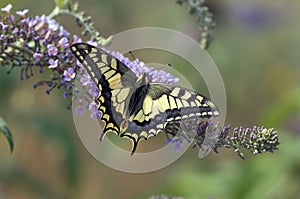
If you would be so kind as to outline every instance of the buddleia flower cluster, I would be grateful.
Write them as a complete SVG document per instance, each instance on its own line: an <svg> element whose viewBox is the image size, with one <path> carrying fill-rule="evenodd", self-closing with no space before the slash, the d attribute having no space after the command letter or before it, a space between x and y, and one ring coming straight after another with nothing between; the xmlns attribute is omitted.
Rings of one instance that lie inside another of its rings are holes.
<svg viewBox="0 0 300 199"><path fill-rule="evenodd" d="M72 35L61 25L46 15L31 17L27 17L29 10L17 11L15 16L11 11L13 5L9 4L5 7L1 8L0 19L0 63L3 67L8 68L7 73L15 69L20 70L20 80L31 78L36 72L43 73L46 71L51 74L49 78L37 82L32 86L35 88L42 86L46 87L46 93L49 94L55 89L64 89L63 97L67 98L71 97L73 93L77 94L76 99L79 100L81 105L74 110L80 114L87 108L91 111L91 118L99 118L100 114L96 103L94 100L99 92L96 86L91 82L90 77L86 74L82 76L80 80L84 87L86 92L82 93L74 92L74 81L77 74L84 74L85 71L81 65L74 57L69 48L71 44L83 42L76 34ZM147 71L149 76L150 81L156 82L173 83L179 80L168 73L148 67L137 59L132 61L125 57L121 53L115 52L111 54L117 58L138 74L142 70ZM94 39L85 42L95 46L99 45L98 41L100 37L96 34L94 29L89 26L89 30L86 26L84 33L91 29L91 34ZM85 22L91 24L90 18L81 13L76 15L78 17L76 21L81 25ZM70 102L68 108L72 107Z"/></svg>
<svg viewBox="0 0 300 199"><path fill-rule="evenodd" d="M74 79L79 66L69 49L70 44L79 42L82 40L75 35L73 36L54 20L44 15L32 17L27 17L28 10L18 11L16 13L17 17L11 13L12 4L8 4L7 6L1 9L0 22L0 65L10 69L6 70L9 74L12 70L16 69L20 70L20 78L21 80L32 77L37 70L40 74L46 71L51 71L51 75L48 79L40 81L34 84L34 89L42 85L47 87L46 92L49 95L54 88L63 88L66 90L63 96L68 97L73 87L72 80Z"/></svg>

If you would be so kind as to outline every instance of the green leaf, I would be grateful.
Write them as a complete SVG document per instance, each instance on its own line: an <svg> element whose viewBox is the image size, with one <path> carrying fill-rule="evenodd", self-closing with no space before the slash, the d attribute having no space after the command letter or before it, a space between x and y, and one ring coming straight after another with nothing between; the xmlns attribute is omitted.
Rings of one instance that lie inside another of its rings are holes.
<svg viewBox="0 0 300 199"><path fill-rule="evenodd" d="M11 133L5 121L0 117L0 133L4 135L8 141L10 148L11 152L12 152L14 147L13 138Z"/></svg>

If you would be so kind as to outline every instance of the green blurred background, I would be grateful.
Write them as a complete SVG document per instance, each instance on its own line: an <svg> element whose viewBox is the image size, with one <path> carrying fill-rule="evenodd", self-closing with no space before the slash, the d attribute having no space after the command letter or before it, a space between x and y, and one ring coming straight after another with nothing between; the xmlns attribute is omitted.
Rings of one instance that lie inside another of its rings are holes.
<svg viewBox="0 0 300 199"><path fill-rule="evenodd" d="M299 16L300 2L296 0L284 1L260 1L256 0L242 1L237 0L219 1L210 0L208 5L215 16L217 26L214 33L215 39L208 51L220 70L225 84L228 104L226 123L236 126L264 125L278 130L281 143L279 151L273 154L265 154L257 156L246 154L247 160L240 160L233 151L222 149L218 155L211 153L205 159L198 159L196 150L191 150L172 165L159 171L146 174L126 174L111 169L101 164L88 153L81 143L75 130L71 111L65 110L68 102L64 100L60 91L55 91L48 97L42 87L35 91L31 86L43 76L38 74L31 80L19 81L19 71L15 70L11 75L5 74L6 68L1 68L0 77L0 115L7 121L15 140L15 150L11 155L6 140L0 140L0 199L46 199L50 198L95 199L144 199L156 194L179 195L189 199L248 199L261 198L265 199L300 198L300 156L298 152L300 145L300 58L299 54L300 44L300 25ZM186 7L182 7L169 0L164 1L158 0L133 0L129 1L119 0L104 1L98 0L80 0L80 8L93 17L97 29L104 37L132 28L148 26L166 27L180 31L197 40L200 37L194 17L187 14ZM1 0L0 8L12 2L14 11L29 8L29 16L49 14L55 4L50 0L9 0ZM80 34L80 29L74 24L74 19L68 16L57 18L70 32ZM199 90L206 94L205 86L201 86L197 79L192 79L193 83L199 86Z"/></svg>

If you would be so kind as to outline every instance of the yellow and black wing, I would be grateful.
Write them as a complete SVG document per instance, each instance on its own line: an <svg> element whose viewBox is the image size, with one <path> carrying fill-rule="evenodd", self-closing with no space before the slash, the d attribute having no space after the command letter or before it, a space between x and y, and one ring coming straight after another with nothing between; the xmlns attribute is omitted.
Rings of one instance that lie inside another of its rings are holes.
<svg viewBox="0 0 300 199"><path fill-rule="evenodd" d="M129 138L134 142L133 151L135 150L140 139L148 139L149 137L156 136L159 132L164 131L169 128L175 135L178 128L182 128L179 124L194 123L194 128L189 128L188 131L196 131L200 123L206 119L219 116L219 112L217 107L214 103L204 96L199 94L192 90L176 86L156 83L149 83L145 96L142 101L135 106L134 114L131 114L128 123L128 127L125 132L120 135Z"/></svg>
<svg viewBox="0 0 300 199"><path fill-rule="evenodd" d="M109 132L113 132L119 135L122 130L120 127L126 116L127 113L125 112L127 105L126 106L127 101L126 100L132 91L135 86L137 79L136 75L126 66L124 64L108 53L100 49L88 44L84 43L78 43L74 44L70 47L71 51L84 67L91 78L96 85L99 89L99 94L96 100L99 105L99 110L102 114L101 115L101 119L104 123L104 128L101 136L101 140L105 134Z"/></svg>

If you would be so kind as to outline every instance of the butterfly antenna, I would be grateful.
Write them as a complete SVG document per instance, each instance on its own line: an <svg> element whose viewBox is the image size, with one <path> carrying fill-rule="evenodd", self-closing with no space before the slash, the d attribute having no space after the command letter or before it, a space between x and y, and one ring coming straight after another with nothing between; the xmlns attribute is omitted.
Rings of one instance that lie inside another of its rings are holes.
<svg viewBox="0 0 300 199"><path fill-rule="evenodd" d="M137 59L133 54L133 52L132 51L128 51L128 52L134 61ZM145 72L143 67L140 67L142 72L143 73L147 73Z"/></svg>
<svg viewBox="0 0 300 199"><path fill-rule="evenodd" d="M130 54L134 61L136 59L135 56L134 56L132 51L127 52Z"/></svg>

